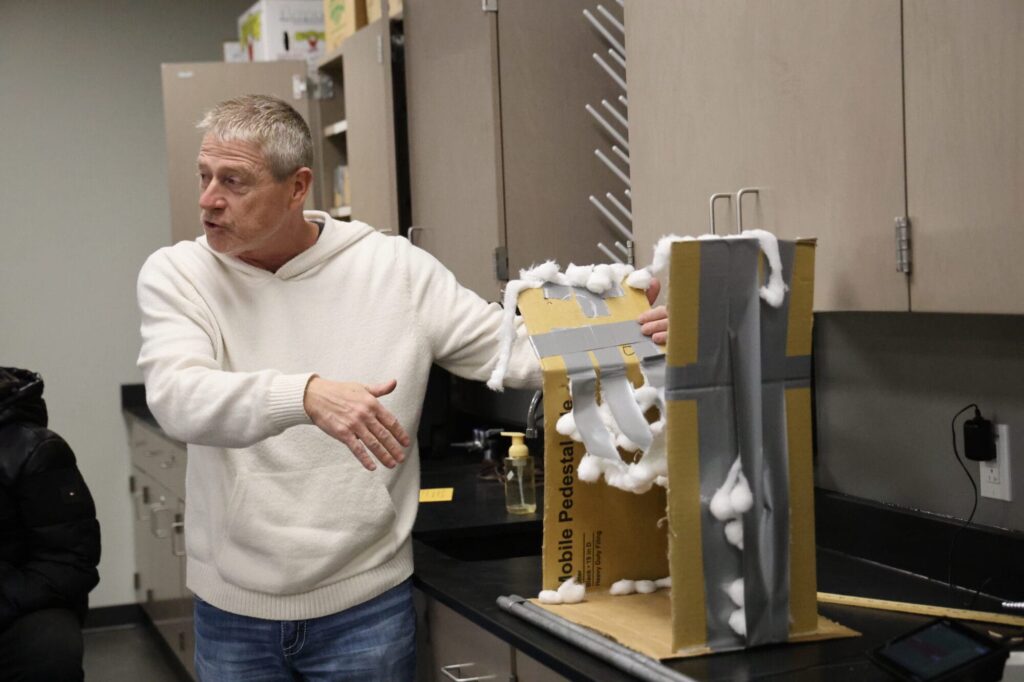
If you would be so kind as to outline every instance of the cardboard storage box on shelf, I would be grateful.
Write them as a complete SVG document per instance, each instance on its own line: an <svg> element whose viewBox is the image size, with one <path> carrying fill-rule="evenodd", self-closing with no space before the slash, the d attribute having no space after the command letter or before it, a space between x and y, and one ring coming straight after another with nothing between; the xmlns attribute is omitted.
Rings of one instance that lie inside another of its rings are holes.
<svg viewBox="0 0 1024 682"><path fill-rule="evenodd" d="M331 52L339 48L346 38L367 24L367 6L365 0L322 0L323 15L326 40L326 51Z"/></svg>
<svg viewBox="0 0 1024 682"><path fill-rule="evenodd" d="M324 52L324 26L323 5L321 0L260 0L238 19L239 38L248 61L305 60L313 65Z"/></svg>
<svg viewBox="0 0 1024 682"><path fill-rule="evenodd" d="M382 14L382 0L366 0L367 23L371 23L381 18ZM395 17L402 13L402 0L389 0L389 17Z"/></svg>
<svg viewBox="0 0 1024 682"><path fill-rule="evenodd" d="M757 294L767 268L755 239L683 241L672 245L669 284L669 344L665 366L668 489L657 486L640 495L610 487L603 478L591 484L580 481L576 472L585 447L556 432L556 420L573 408L566 359L548 349L541 361L544 377L545 449L543 589L553 590L571 576L588 586L583 603L539 606L567 620L591 628L632 649L661 660L706 654L758 645L854 636L858 633L818 616L814 536L810 383L814 240L779 242L788 291L779 309L760 301ZM587 327L590 337L612 339L600 326L634 320L648 306L644 293L622 285L623 292L605 296L605 316L580 311L585 291L547 295L541 288L523 291L518 305L536 348L538 334ZM738 457L749 482L753 507L739 517L745 540L738 546L726 540L723 525L709 510L709 502ZM671 575L671 590L611 597L609 586L620 579L654 580ZM639 341L617 346L634 387L643 381L637 356L652 357ZM740 612L723 587L738 578L745 607ZM599 351L590 349L590 359L601 372Z"/></svg>

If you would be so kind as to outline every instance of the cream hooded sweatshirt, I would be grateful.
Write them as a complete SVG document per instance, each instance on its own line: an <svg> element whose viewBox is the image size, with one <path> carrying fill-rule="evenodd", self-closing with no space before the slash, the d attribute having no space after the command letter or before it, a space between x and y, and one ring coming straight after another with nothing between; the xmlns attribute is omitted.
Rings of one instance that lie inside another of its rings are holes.
<svg viewBox="0 0 1024 682"><path fill-rule="evenodd" d="M186 519L187 585L195 594L225 611L266 619L299 620L335 613L365 601L404 581L412 572L411 532L418 504L419 465L416 435L429 371L433 362L462 377L485 381L497 359L501 309L459 285L444 265L403 238L384 236L363 223L334 221L325 213L307 212L305 218L325 224L318 242L273 273L212 251L204 237L158 250L145 262L138 279L142 345L138 363L144 373L148 405L167 434L188 444ZM306 383L314 372L327 379L376 384L397 378L397 390L379 399L413 438L405 462L392 469L365 470L346 447L312 425L302 406ZM511 386L540 386L540 367L520 326L506 383Z"/></svg>

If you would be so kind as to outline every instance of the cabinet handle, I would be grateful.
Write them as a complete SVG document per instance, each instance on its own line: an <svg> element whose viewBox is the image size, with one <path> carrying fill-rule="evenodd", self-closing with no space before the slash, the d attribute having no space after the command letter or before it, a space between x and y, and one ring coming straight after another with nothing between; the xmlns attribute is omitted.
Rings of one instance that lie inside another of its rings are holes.
<svg viewBox="0 0 1024 682"><path fill-rule="evenodd" d="M464 667L470 667L476 665L473 663L463 663L459 664L453 664L441 667L440 670L447 678L456 682L475 682L485 680L495 679L496 675L488 675L467 677L463 677L460 669Z"/></svg>
<svg viewBox="0 0 1024 682"><path fill-rule="evenodd" d="M150 529L152 534L156 537L162 539L166 539L170 534L170 529L159 527L160 513L171 511L161 503L151 505Z"/></svg>
<svg viewBox="0 0 1024 682"><path fill-rule="evenodd" d="M144 515L142 510L147 508L143 503L144 492L145 488L132 492L133 504L136 520L144 522L150 520L150 515Z"/></svg>
<svg viewBox="0 0 1024 682"><path fill-rule="evenodd" d="M716 228L715 207L716 201L723 198L731 200L732 196L730 193L715 193L710 196L709 202L710 206L710 230L711 234L717 234Z"/></svg>
<svg viewBox="0 0 1024 682"><path fill-rule="evenodd" d="M744 231L743 220L742 201L744 194L755 194L759 195L759 188L744 188L737 191L736 196L737 229L740 234Z"/></svg>
<svg viewBox="0 0 1024 682"><path fill-rule="evenodd" d="M174 521L171 525L172 535L172 554L177 557L182 557L186 555L184 545L179 550L179 544L176 538L183 537L184 525L182 514L175 514Z"/></svg>
<svg viewBox="0 0 1024 682"><path fill-rule="evenodd" d="M415 245L414 234L415 236L416 231L421 231L425 228L418 226L409 226L407 230L407 238L410 243Z"/></svg>

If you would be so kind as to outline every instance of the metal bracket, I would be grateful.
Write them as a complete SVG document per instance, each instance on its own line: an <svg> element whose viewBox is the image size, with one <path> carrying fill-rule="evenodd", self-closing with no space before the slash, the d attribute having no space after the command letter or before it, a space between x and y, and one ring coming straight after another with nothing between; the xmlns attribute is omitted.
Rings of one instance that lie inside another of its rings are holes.
<svg viewBox="0 0 1024 682"><path fill-rule="evenodd" d="M498 0L482 0L482 12L498 12Z"/></svg>
<svg viewBox="0 0 1024 682"><path fill-rule="evenodd" d="M496 278L501 281L509 281L509 268L507 247L503 246L497 246L494 251L494 261Z"/></svg>
<svg viewBox="0 0 1024 682"><path fill-rule="evenodd" d="M335 95L334 83L328 74L319 74L314 78L295 74L292 78L292 93L293 99L298 100L306 99L307 97L318 100L322 100L333 99Z"/></svg>
<svg viewBox="0 0 1024 682"><path fill-rule="evenodd" d="M909 275L912 270L912 260L910 234L910 222L908 217L904 216L899 216L895 218L895 228L896 250L897 272L903 273Z"/></svg>

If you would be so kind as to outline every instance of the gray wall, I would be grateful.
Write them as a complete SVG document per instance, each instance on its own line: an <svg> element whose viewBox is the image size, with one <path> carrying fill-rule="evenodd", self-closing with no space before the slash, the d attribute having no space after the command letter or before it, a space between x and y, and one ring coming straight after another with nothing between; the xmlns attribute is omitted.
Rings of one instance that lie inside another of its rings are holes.
<svg viewBox="0 0 1024 682"><path fill-rule="evenodd" d="M160 62L221 60L222 41L234 39L237 17L253 0L84 0L64 2L0 1L0 364L31 368L44 374L52 427L71 443L96 501L103 535L102 581L91 597L94 607L132 602L133 543L127 483L129 464L127 440L119 406L119 384L142 381L135 365L139 342L134 288L137 272L146 256L170 240L160 77Z"/></svg>
<svg viewBox="0 0 1024 682"><path fill-rule="evenodd" d="M975 520L983 524L1024 532L1024 467L1018 454L1024 446L1024 316L832 313L815 316L815 351L817 435L817 485L868 499L960 518L969 515L974 497L964 472L955 462L951 442L950 420L957 411L971 402L977 403L986 417L1010 426L1012 503L981 498ZM973 415L973 410L957 421L958 443L962 456L962 420ZM979 465L969 461L967 467L977 482Z"/></svg>

